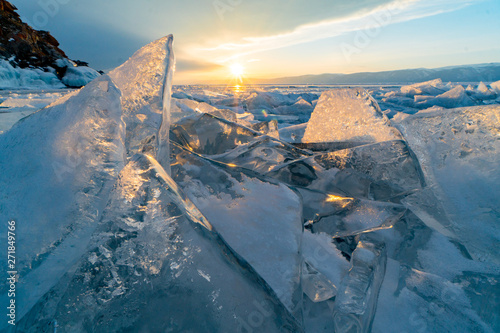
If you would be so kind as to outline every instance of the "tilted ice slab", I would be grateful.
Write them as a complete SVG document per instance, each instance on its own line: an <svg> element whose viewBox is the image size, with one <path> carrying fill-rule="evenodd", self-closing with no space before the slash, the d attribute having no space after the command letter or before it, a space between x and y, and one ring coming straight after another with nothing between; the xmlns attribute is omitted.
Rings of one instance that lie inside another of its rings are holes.
<svg viewBox="0 0 500 333"><path fill-rule="evenodd" d="M127 127L126 147L129 157L138 152L144 152L149 151L154 154L165 169L170 173L169 152L169 140L171 93L171 88L175 61L172 47L173 41L173 36L169 35L147 45L136 52L128 61L109 73L110 76L122 93L122 100L123 118Z"/></svg>
<svg viewBox="0 0 500 333"><path fill-rule="evenodd" d="M467 248L474 258L479 260L500 262L500 254L498 246L500 239L500 230L498 224L498 213L500 209L500 202L497 197L500 186L500 142L498 138L500 131L500 106L477 106L479 107L462 108L430 112L407 117L397 124L420 162L427 183L443 207L445 217L452 223L443 227L450 228ZM438 222L449 223L438 217ZM430 216L436 213L431 211Z"/></svg>
<svg viewBox="0 0 500 333"><path fill-rule="evenodd" d="M121 118L120 93L108 76L102 76L85 87L66 101L41 110L20 121L0 137L0 164L2 168L0 175L0 217L3 222L12 219L16 221L17 247L16 269L19 273L18 291L16 297L17 315L20 319L31 307L81 256L106 202L107 195L124 163L124 125ZM1 265L6 268L6 252L2 252ZM7 292L2 291L2 306L6 304ZM2 228L1 237L6 240L7 228Z"/></svg>
<svg viewBox="0 0 500 333"><path fill-rule="evenodd" d="M235 255L191 202L182 195L176 185L159 164L151 156L135 155L120 174L98 228L93 236L87 252L73 269L51 291L45 295L18 326L23 330L36 332L48 328L71 332L121 332L125 331L158 332L174 331L185 332L249 332L255 330L266 332L301 332L300 328L281 303L271 294L268 286L242 258Z"/></svg>
<svg viewBox="0 0 500 333"><path fill-rule="evenodd" d="M376 101L371 97L369 93L362 89L337 89L323 92L308 123L302 142L322 142L345 141L376 142L400 139L400 136L395 129L391 127L388 119L381 111Z"/></svg>
<svg viewBox="0 0 500 333"><path fill-rule="evenodd" d="M213 225L230 247L249 263L255 270L270 286L286 307L293 313L300 310L298 302L301 258L300 257L300 247L302 231L302 204L298 195L283 184L276 182L269 182L250 173L246 174L233 165L218 164L198 157L190 152L176 149L174 154L176 158L173 168L174 178L184 190L188 196Z"/></svg>

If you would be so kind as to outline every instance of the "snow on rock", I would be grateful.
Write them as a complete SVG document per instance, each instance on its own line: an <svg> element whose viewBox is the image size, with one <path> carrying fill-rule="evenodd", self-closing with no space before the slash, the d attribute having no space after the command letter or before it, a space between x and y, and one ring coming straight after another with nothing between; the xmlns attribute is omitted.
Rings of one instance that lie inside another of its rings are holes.
<svg viewBox="0 0 500 333"><path fill-rule="evenodd" d="M122 93L122 105L124 117L127 127L126 145L129 157L138 152L152 152L165 169L170 173L169 152L169 140L168 136L170 124L171 90L173 74L175 66L175 60L172 46L173 42L173 35L168 35L145 46L136 52L128 61L109 73L110 76Z"/></svg>
<svg viewBox="0 0 500 333"><path fill-rule="evenodd" d="M91 68L86 66L67 66L66 72L61 81L68 87L73 87L78 88L84 86L101 75L98 72Z"/></svg>
<svg viewBox="0 0 500 333"><path fill-rule="evenodd" d="M323 92L309 121L302 141L306 143L315 142L350 141L375 142L394 140L401 138L395 129L391 127L388 119L380 110L376 101L367 92L362 89L337 89Z"/></svg>
<svg viewBox="0 0 500 333"><path fill-rule="evenodd" d="M49 72L45 72L40 69L27 69L13 67L8 61L0 59L0 89L54 89L65 88L65 86L58 78L55 73Z"/></svg>
<svg viewBox="0 0 500 333"><path fill-rule="evenodd" d="M108 76L102 76L62 103L41 110L20 121L9 130L0 136L0 164L2 168L0 175L0 218L4 221L11 219L16 220L16 231L18 244L16 266L20 276L16 298L19 303L17 315L20 319L82 255L88 243L88 239L106 203L107 196L124 163L124 125L121 119L120 93ZM6 306L7 293L1 292L1 304ZM6 266L6 251L1 256L1 264ZM0 236L6 239L6 229L3 229Z"/></svg>
<svg viewBox="0 0 500 333"><path fill-rule="evenodd" d="M447 220L451 221L450 227L476 260L500 263L500 253L497 245L500 241L500 234L498 230L498 213L500 206L498 199L498 190L500 186L500 175L498 171L500 164L500 142L498 138L499 132L500 106L493 105L424 112L407 117L396 123L419 160L427 183L438 200L443 206Z"/></svg>

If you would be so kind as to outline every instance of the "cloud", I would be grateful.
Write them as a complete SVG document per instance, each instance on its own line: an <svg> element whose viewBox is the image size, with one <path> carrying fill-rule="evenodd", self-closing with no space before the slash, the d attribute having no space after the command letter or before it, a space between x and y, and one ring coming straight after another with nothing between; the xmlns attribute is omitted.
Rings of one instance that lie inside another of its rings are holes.
<svg viewBox="0 0 500 333"><path fill-rule="evenodd" d="M248 55L270 50L278 49L290 46L338 36L351 32L366 29L377 29L390 24L398 23L458 10L477 2L473 0L395 0L388 4L381 5L367 12L356 13L348 16L299 26L290 32L260 37L245 37L234 43L226 43L210 47L195 47L191 53L203 54L206 59L213 59L214 62L223 63Z"/></svg>
<svg viewBox="0 0 500 333"><path fill-rule="evenodd" d="M222 65L210 62L194 60L184 59L177 59L176 64L176 70L179 71L189 72L192 71L211 71L219 69L223 67Z"/></svg>

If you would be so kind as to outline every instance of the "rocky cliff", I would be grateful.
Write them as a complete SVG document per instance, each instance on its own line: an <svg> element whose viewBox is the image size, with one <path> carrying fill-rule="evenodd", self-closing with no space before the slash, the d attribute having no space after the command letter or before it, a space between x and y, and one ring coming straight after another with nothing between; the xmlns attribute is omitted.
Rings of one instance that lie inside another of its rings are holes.
<svg viewBox="0 0 500 333"><path fill-rule="evenodd" d="M16 12L17 8L9 2L5 0L0 0L0 61L3 60L4 75L0 74L0 80L10 80L17 75L9 74L9 75L4 72L12 72L11 66L18 69L36 69L55 74L66 86L77 87L84 85L99 74L87 66L86 63L79 61L71 61L59 47L59 43L48 31L39 31L34 29L22 21L18 13ZM8 64L4 63L8 60Z"/></svg>

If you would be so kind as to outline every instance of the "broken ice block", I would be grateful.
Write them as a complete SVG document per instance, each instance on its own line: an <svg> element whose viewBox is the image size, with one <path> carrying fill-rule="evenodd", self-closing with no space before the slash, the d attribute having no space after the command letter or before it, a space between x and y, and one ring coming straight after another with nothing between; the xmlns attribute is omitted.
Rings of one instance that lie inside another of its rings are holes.
<svg viewBox="0 0 500 333"><path fill-rule="evenodd" d="M362 89L337 89L323 92L309 120L302 142L316 142L351 141L372 142L376 142L400 139L401 137L396 129L392 128L388 119L381 111L376 101L371 97L369 93Z"/></svg>
<svg viewBox="0 0 500 333"><path fill-rule="evenodd" d="M378 200L397 200L398 196L405 195L414 190L422 187L422 181L419 167L405 143L398 140L365 145L323 154L318 154L311 157L304 158L279 165L272 170L267 175L292 185L304 187L328 193L337 193L345 196Z"/></svg>
<svg viewBox="0 0 500 333"><path fill-rule="evenodd" d="M323 274L319 272L309 263L306 260L303 264L301 280L303 291L311 301L316 302L321 302L331 298L336 295L336 288L331 281L328 280Z"/></svg>
<svg viewBox="0 0 500 333"><path fill-rule="evenodd" d="M170 121L171 88L175 61L172 47L173 36L169 35L147 45L140 49L126 62L109 73L110 76L122 93L122 106L127 129L126 145L129 157L138 152L144 152L148 151L159 157L159 161L169 173L170 164L168 160L169 153L168 149Z"/></svg>
<svg viewBox="0 0 500 333"><path fill-rule="evenodd" d="M336 195L315 192L304 189L300 189L304 203L304 210L306 213L313 212L315 216L305 215L311 229L314 233L323 232L333 237L343 237L356 235L365 232L391 228L402 218L406 210L402 205L390 203L344 197Z"/></svg>
<svg viewBox="0 0 500 333"><path fill-rule="evenodd" d="M359 333L370 332L376 308L379 291L384 277L387 258L384 243L373 239L367 236L363 236L352 256L351 262L352 266L349 272L340 285L336 299L334 311L334 324L335 332L340 332Z"/></svg>
<svg viewBox="0 0 500 333"><path fill-rule="evenodd" d="M240 167L246 168L263 174L268 172L278 165L290 160L295 160L304 156L308 156L311 154L306 151L298 149L290 145L266 136L262 136L249 143L243 144L228 152L228 153L216 156L211 156L212 159Z"/></svg>
<svg viewBox="0 0 500 333"><path fill-rule="evenodd" d="M239 145L247 143L251 141L261 134L254 130L214 116L209 114L201 114L203 115L186 118L173 125L171 129L173 136L172 140L197 153L208 155L212 155L221 154L233 149Z"/></svg>
<svg viewBox="0 0 500 333"><path fill-rule="evenodd" d="M428 108L434 106L438 106L448 108L453 108L467 106L472 106L476 104L467 94L464 88L460 84L452 89L446 92L435 97L429 96L422 96L419 100L415 95L415 107L422 109Z"/></svg>
<svg viewBox="0 0 500 333"><path fill-rule="evenodd" d="M210 331L219 332L247 332L256 329L268 332L301 332L300 327L265 283L245 261L231 250L214 230L209 230L199 211L182 197L172 186L173 182L162 168L152 157L136 154L122 171L97 229L92 238L88 251L66 277L58 282L18 324L20 330L41 331L55 325L60 331L73 332L84 331L117 332L129 331L144 332L185 331L196 332Z"/></svg>
<svg viewBox="0 0 500 333"><path fill-rule="evenodd" d="M480 106L474 107L445 110L413 115L401 121L398 125L421 164L427 183L442 206L451 225L444 221L443 228L451 228L476 260L500 262L500 253L497 245L500 241L498 230L498 211L500 211L500 202L497 197L500 186L500 174L498 170L500 163L500 143L498 139L500 112L500 106Z"/></svg>
<svg viewBox="0 0 500 333"><path fill-rule="evenodd" d="M408 97L413 97L416 95L426 95L435 96L443 93L450 89L445 85L443 84L441 79L435 79L428 81L414 84L400 87L401 93L405 94Z"/></svg>

